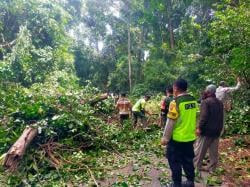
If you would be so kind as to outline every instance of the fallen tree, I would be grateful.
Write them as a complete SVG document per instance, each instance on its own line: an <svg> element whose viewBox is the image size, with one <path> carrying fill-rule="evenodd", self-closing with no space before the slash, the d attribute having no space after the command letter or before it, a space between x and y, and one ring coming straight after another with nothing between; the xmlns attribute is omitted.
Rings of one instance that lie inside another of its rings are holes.
<svg viewBox="0 0 250 187"><path fill-rule="evenodd" d="M90 105L94 106L95 104L108 98L108 94L107 93L103 93L105 94L102 94L98 97L88 102Z"/></svg>
<svg viewBox="0 0 250 187"><path fill-rule="evenodd" d="M10 171L14 171L17 169L18 165L24 154L27 148L35 137L37 136L38 132L37 128L31 127L26 127L22 134L9 150L7 153L3 164L6 169Z"/></svg>
<svg viewBox="0 0 250 187"><path fill-rule="evenodd" d="M33 125L30 126L25 128L25 129L22 134L15 143L14 143L5 156L4 160L3 165L6 169L7 170L12 172L16 170L18 167L18 165L22 159L26 151L26 150L35 137L38 135L38 130L37 126L31 126ZM108 94L103 94L97 97L92 100L86 102L82 102L82 104L89 104L93 106L94 105L99 102L104 100L108 98Z"/></svg>

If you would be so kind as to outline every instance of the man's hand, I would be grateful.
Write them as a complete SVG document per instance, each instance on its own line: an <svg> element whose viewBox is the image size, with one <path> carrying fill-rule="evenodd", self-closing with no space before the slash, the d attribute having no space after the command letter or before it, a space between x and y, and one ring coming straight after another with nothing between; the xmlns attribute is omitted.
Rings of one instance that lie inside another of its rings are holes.
<svg viewBox="0 0 250 187"><path fill-rule="evenodd" d="M199 136L201 135L201 132L199 128L197 128L196 131L196 135Z"/></svg>
<svg viewBox="0 0 250 187"><path fill-rule="evenodd" d="M161 140L161 145L167 145L168 142L166 138L164 137L162 137Z"/></svg>
<svg viewBox="0 0 250 187"><path fill-rule="evenodd" d="M241 81L240 77L237 77L237 82L241 82Z"/></svg>

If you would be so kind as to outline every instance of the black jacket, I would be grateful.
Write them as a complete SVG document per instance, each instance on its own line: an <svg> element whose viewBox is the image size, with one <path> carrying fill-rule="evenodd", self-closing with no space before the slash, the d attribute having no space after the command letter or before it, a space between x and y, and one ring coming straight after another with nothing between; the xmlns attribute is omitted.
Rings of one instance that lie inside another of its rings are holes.
<svg viewBox="0 0 250 187"><path fill-rule="evenodd" d="M223 103L215 97L209 97L202 101L200 111L201 112L200 115L199 127L202 136L215 137L219 137L221 132L223 128L223 122L224 114Z"/></svg>

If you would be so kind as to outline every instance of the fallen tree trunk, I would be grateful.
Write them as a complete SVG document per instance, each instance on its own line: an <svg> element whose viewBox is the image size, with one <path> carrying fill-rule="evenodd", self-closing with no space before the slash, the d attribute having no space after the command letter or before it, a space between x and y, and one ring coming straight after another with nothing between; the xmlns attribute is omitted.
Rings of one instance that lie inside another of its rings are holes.
<svg viewBox="0 0 250 187"><path fill-rule="evenodd" d="M104 94L103 94L96 98L90 101L89 102L90 105L93 106L97 103L104 100L108 98L108 94L106 93Z"/></svg>
<svg viewBox="0 0 250 187"><path fill-rule="evenodd" d="M34 138L38 133L38 132L37 128L30 127L26 127L22 134L19 138L9 150L7 153L3 164L6 169L10 171L14 171L17 169L18 165L24 154L27 148Z"/></svg>
<svg viewBox="0 0 250 187"><path fill-rule="evenodd" d="M16 170L20 161L25 153L26 150L29 145L36 136L37 136L38 132L37 128L30 126L31 127L26 127L22 134L19 138L13 145L9 150L6 155L4 161L3 165L7 170L12 172ZM108 94L102 94L102 95L88 102L89 104L93 106L94 105L100 101L104 100L108 98Z"/></svg>

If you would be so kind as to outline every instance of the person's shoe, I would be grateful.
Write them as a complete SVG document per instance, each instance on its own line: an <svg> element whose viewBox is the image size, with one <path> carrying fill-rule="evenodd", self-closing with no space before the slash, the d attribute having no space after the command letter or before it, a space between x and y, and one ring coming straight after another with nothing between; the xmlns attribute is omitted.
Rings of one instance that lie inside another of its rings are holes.
<svg viewBox="0 0 250 187"><path fill-rule="evenodd" d="M182 185L180 186L185 187L194 187L194 182L192 181L186 181L182 182Z"/></svg>

